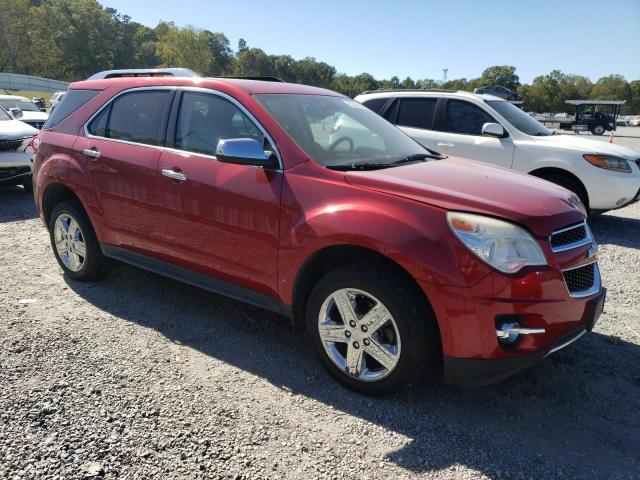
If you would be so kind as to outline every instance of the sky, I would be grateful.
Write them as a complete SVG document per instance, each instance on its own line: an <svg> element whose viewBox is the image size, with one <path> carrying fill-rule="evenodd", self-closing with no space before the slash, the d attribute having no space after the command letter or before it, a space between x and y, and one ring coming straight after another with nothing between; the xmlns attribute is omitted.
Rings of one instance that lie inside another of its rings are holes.
<svg viewBox="0 0 640 480"><path fill-rule="evenodd" d="M530 83L534 77L558 69L566 73L585 75L594 81L612 73L623 74L627 80L640 79L640 0L593 1L559 0L486 0L482 1L354 0L287 1L283 0L206 1L202 0L98 0L105 6L111 7L152 28L161 20L174 22L179 26L191 25L226 35L235 51L239 39L244 37L249 47L259 47L269 54L288 54L297 59L312 57L336 67L339 72L351 75L367 72L380 79L393 77L442 80L444 67L448 69L447 79L480 77L484 68L494 65L514 65L522 83Z"/></svg>

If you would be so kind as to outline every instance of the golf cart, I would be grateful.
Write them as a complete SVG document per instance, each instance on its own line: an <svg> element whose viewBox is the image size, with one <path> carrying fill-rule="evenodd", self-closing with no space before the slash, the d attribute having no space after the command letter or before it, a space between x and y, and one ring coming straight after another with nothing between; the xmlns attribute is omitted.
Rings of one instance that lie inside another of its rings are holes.
<svg viewBox="0 0 640 480"><path fill-rule="evenodd" d="M575 105L576 111L575 118L572 123L564 124L560 124L560 128L566 130L572 130L576 132L585 131L589 131L595 135L601 135L608 131L616 131L616 123L621 107L625 102L624 100L566 100L567 104Z"/></svg>

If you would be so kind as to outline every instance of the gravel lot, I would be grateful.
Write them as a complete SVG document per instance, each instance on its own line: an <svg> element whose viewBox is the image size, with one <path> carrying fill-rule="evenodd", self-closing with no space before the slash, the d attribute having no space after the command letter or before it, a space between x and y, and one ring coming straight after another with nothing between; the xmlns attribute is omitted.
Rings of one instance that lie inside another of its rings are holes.
<svg viewBox="0 0 640 480"><path fill-rule="evenodd" d="M303 335L278 316L127 266L116 266L104 281L82 284L62 277L30 196L18 187L0 190L0 478L288 478L428 478L473 479L640 478L640 204L594 218L593 229L600 246L601 270L609 292L607 307L594 332L534 368L496 386L474 389L419 385L392 398L373 399L353 394L330 380L313 357Z"/></svg>

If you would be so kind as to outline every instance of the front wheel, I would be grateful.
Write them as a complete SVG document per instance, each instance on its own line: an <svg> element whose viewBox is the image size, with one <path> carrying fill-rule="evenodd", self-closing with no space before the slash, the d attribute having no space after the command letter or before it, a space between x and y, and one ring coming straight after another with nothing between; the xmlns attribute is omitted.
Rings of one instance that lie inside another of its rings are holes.
<svg viewBox="0 0 640 480"><path fill-rule="evenodd" d="M312 291L308 305L306 322L313 346L323 365L334 378L348 387L361 393L375 395L392 393L417 380L426 372L439 377L441 366L440 342L434 317L429 306L412 285L394 272L389 272L355 264L336 269L324 276Z"/></svg>
<svg viewBox="0 0 640 480"><path fill-rule="evenodd" d="M591 129L592 134L597 135L599 136L604 134L606 130L604 126L600 124L595 126Z"/></svg>

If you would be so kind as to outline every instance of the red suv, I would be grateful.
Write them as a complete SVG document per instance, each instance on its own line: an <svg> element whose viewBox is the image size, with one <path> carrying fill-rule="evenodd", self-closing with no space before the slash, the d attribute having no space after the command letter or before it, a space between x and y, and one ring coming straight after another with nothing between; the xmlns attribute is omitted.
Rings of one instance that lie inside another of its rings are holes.
<svg viewBox="0 0 640 480"><path fill-rule="evenodd" d="M443 157L430 152L370 110L345 96L322 89L273 81L215 78L137 77L75 82L36 140L34 184L37 207L50 233L54 253L65 274L76 280L92 279L105 272L111 258L284 314L305 328L328 373L349 387L370 394L391 392L425 374L456 384L483 385L505 378L572 342L594 326L604 303L594 244L580 201L568 191L540 179L484 164Z"/></svg>

